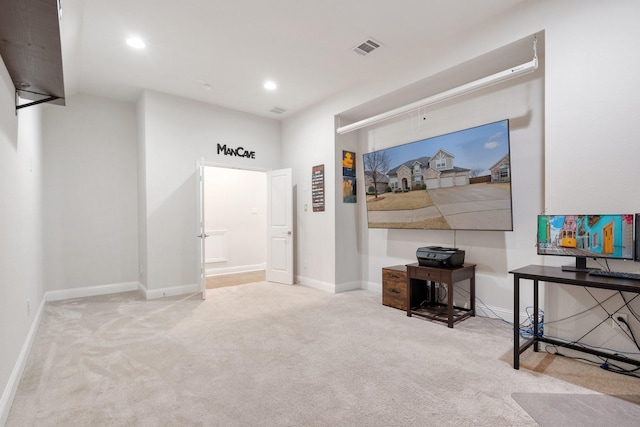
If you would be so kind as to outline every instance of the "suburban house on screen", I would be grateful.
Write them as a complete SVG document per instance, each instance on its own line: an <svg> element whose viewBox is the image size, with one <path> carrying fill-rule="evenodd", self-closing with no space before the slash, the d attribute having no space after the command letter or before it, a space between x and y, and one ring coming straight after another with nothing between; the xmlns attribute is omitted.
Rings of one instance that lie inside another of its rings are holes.
<svg viewBox="0 0 640 427"><path fill-rule="evenodd" d="M386 192L387 188L390 187L389 180L388 176L379 172L376 172L376 187L377 193L382 193ZM372 177L372 173L369 171L365 171L365 187L369 193L369 190L374 184Z"/></svg>
<svg viewBox="0 0 640 427"><path fill-rule="evenodd" d="M509 155L507 154L502 158L495 164L489 168L491 175L491 182L510 182L510 166Z"/></svg>
<svg viewBox="0 0 640 427"><path fill-rule="evenodd" d="M478 176L471 177L471 170L453 166L454 156L441 148L433 157L422 157L410 160L389 170L386 176L378 172L376 182L378 193L384 192L388 186L394 191L401 190L421 189L423 184L429 189L444 188L486 182L496 183L501 182L510 182L510 167L509 154L504 155L499 161L489 168L490 175ZM365 185L367 189L374 184L370 173L365 173Z"/></svg>
<svg viewBox="0 0 640 427"><path fill-rule="evenodd" d="M389 184L393 191L397 189L408 190L415 188L421 188L422 184L426 184L426 189L431 189L458 186L467 185L470 183L470 170L454 166L454 156L444 150L440 149L433 157L423 157L405 162L405 163L388 171Z"/></svg>

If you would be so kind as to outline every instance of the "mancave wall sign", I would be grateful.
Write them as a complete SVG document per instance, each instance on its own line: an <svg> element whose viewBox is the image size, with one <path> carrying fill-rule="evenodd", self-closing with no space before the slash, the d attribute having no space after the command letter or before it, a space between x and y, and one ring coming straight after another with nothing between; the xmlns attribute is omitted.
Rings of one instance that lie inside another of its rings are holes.
<svg viewBox="0 0 640 427"><path fill-rule="evenodd" d="M217 154L222 154L227 156L240 157L255 159L255 151L250 151L241 146L236 148L227 147L227 144L222 145L218 143L217 146Z"/></svg>

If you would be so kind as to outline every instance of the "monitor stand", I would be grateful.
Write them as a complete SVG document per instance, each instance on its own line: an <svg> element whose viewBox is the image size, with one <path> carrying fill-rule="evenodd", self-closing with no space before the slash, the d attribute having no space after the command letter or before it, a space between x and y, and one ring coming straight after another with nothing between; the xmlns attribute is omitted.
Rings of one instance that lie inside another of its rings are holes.
<svg viewBox="0 0 640 427"><path fill-rule="evenodd" d="M587 268L586 263L586 257L576 257L576 259L575 266L569 265L563 266L561 267L562 271L575 272L581 272L588 273L589 271L596 270L600 270L597 268Z"/></svg>

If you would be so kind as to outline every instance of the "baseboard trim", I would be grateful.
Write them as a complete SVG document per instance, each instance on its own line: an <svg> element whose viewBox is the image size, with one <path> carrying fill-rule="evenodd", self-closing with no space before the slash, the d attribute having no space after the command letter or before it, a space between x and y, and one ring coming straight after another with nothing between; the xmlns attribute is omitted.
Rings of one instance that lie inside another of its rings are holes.
<svg viewBox="0 0 640 427"><path fill-rule="evenodd" d="M147 300L162 298L167 297L193 293L200 292L200 286L197 284L192 284L188 285L184 285L180 286L168 287L157 289L147 289L141 286L140 290L143 294Z"/></svg>
<svg viewBox="0 0 640 427"><path fill-rule="evenodd" d="M503 320L509 323L513 323L513 317L514 313L513 310L479 304L476 299L476 315L482 317L492 318L499 319ZM528 317L527 313L522 313L522 311L519 315L519 319L520 325L528 321Z"/></svg>
<svg viewBox="0 0 640 427"><path fill-rule="evenodd" d="M362 289L363 289L380 293L382 293L382 285L381 283L367 282L363 282L362 285Z"/></svg>
<svg viewBox="0 0 640 427"><path fill-rule="evenodd" d="M335 292L338 293L364 289L362 285L362 282L358 281L353 281L355 282L351 282L336 284L335 287Z"/></svg>
<svg viewBox="0 0 640 427"><path fill-rule="evenodd" d="M319 281L314 279L307 278L302 276L296 276L295 281L296 284L309 287L331 293L336 293L336 288L335 284L326 282Z"/></svg>
<svg viewBox="0 0 640 427"><path fill-rule="evenodd" d="M46 301L57 301L75 298L79 298L104 295L138 290L140 286L138 282L129 282L125 283L120 283L87 287L69 289L53 291L49 291L45 293L45 297Z"/></svg>
<svg viewBox="0 0 640 427"><path fill-rule="evenodd" d="M205 273L207 277L239 273L244 273L256 271L265 270L267 264L263 263L261 264L248 265L232 267L216 268L210 268L206 269Z"/></svg>
<svg viewBox="0 0 640 427"><path fill-rule="evenodd" d="M43 296L33 320L26 338L15 364L4 391L0 399L0 427L5 425L16 393L22 377L32 345L41 321L47 299Z"/></svg>

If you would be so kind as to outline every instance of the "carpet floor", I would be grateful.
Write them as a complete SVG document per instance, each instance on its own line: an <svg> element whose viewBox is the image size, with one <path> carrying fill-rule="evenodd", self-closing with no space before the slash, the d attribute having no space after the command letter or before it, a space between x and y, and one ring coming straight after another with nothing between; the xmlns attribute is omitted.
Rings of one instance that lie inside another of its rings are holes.
<svg viewBox="0 0 640 427"><path fill-rule="evenodd" d="M205 301L198 294L147 301L135 292L48 303L6 424L10 427L21 426L457 426L538 426L535 408L519 397L529 395L530 402L545 402L549 395L603 396L597 390L527 368L515 370L504 357L513 348L511 327L498 321L478 317L465 320L449 330L445 325L407 316L404 312L381 305L381 294L363 290L332 294L301 286L289 286L263 282L208 290ZM611 384L619 381L621 376L605 371ZM578 372L593 368L583 363L575 362ZM619 425L610 417L601 424Z"/></svg>
<svg viewBox="0 0 640 427"><path fill-rule="evenodd" d="M635 427L640 426L640 406L623 398L614 396L591 394L524 393L523 393L515 393L511 396L524 408L541 427L600 427L613 424L617 427Z"/></svg>

